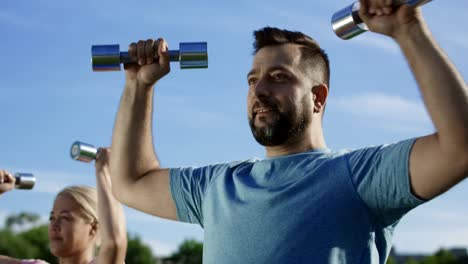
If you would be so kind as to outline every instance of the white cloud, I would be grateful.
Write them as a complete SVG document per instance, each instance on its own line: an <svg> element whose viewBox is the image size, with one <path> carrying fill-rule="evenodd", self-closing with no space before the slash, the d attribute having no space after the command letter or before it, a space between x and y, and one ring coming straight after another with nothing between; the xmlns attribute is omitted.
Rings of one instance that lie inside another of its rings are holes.
<svg viewBox="0 0 468 264"><path fill-rule="evenodd" d="M431 221L442 223L450 223L451 228L452 227L458 227L462 228L467 226L468 220L468 213L465 211L452 211L440 209L436 211L424 211L424 212L420 214L422 218L427 219L431 219ZM467 237L467 241L466 241L468 244L468 235Z"/></svg>
<svg viewBox="0 0 468 264"><path fill-rule="evenodd" d="M128 221L132 221L149 223L157 225L158 224L165 224L170 223L168 224L176 223L175 221L169 220L168 220L139 211L125 206L124 209L127 220Z"/></svg>
<svg viewBox="0 0 468 264"><path fill-rule="evenodd" d="M39 215L39 218L37 222L33 224L25 224L21 226L21 228L14 227L14 231L16 232L20 232L22 230L27 230L34 227L42 225L46 223L47 223L48 215L44 215ZM4 228L5 226L5 222L7 218L8 217L12 215L19 213L17 212L8 211L4 210L0 210L0 228Z"/></svg>
<svg viewBox="0 0 468 264"><path fill-rule="evenodd" d="M448 41L461 48L468 49L468 36L465 34L467 33L454 33L450 35L445 37Z"/></svg>
<svg viewBox="0 0 468 264"><path fill-rule="evenodd" d="M393 55L397 55L400 54L400 49L396 43L389 38L387 37L378 35L374 33L363 33L363 34L348 41L351 43L357 44L368 47L380 49L385 52L389 53Z"/></svg>
<svg viewBox="0 0 468 264"><path fill-rule="evenodd" d="M188 98L167 96L160 95L155 99L158 115L158 116L164 119L168 119L173 122L178 122L182 124L197 128L217 127L223 124L228 124L234 118L220 111L218 112L211 110L207 110L203 109L203 106L196 106L197 103Z"/></svg>
<svg viewBox="0 0 468 264"><path fill-rule="evenodd" d="M467 239L468 235L468 228L454 227L450 227L450 223L445 222L439 227L435 228L415 229L411 228L407 229L397 229L394 238L394 245L396 248L397 252L404 253L420 253L431 254L442 248L449 249L459 247L468 248L468 243Z"/></svg>
<svg viewBox="0 0 468 264"><path fill-rule="evenodd" d="M5 223L5 221L7 217L10 214L6 211L2 210L0 210L0 228L3 228Z"/></svg>
<svg viewBox="0 0 468 264"><path fill-rule="evenodd" d="M152 251L156 256L161 257L169 256L170 255L176 251L178 247L178 245L170 243L160 241L156 240L145 240L145 244L146 243L151 247Z"/></svg>
<svg viewBox="0 0 468 264"><path fill-rule="evenodd" d="M74 174L62 172L39 172L35 175L45 175L48 177L41 178L38 182L36 188L35 186L35 191L56 195L57 193L65 187L70 185L70 182L74 182L73 179L78 179L83 177Z"/></svg>
<svg viewBox="0 0 468 264"><path fill-rule="evenodd" d="M415 209L403 217L395 232L394 241L397 251L411 253L421 252L426 253L433 253L441 248L448 249L458 247L463 247L468 249L468 214L465 204L460 202L466 195L468 182L464 181L442 195Z"/></svg>
<svg viewBox="0 0 468 264"><path fill-rule="evenodd" d="M47 171L35 170L33 169L29 170L24 168L20 170L14 169L11 170L14 171L31 172L36 178L36 182L34 187L34 191L37 192L51 194L55 195L66 186L70 186L72 182L82 182L84 176L73 173L57 171Z"/></svg>
<svg viewBox="0 0 468 264"><path fill-rule="evenodd" d="M429 129L431 126L431 122L422 103L404 98L399 96L383 94L384 93L364 93L345 97L331 98L329 104L335 108L355 116L360 119L364 118L374 120L376 124L389 129L402 131L425 130Z"/></svg>

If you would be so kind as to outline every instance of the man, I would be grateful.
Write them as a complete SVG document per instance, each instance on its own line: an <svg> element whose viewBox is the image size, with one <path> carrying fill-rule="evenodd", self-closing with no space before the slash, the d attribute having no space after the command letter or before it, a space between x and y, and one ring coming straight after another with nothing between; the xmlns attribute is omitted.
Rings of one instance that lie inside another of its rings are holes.
<svg viewBox="0 0 468 264"><path fill-rule="evenodd" d="M155 83L169 72L167 45L164 39L143 41L131 45L128 52L139 61L137 65L126 65L126 83L115 125L112 146L114 152L111 161L114 192L119 200L136 209L164 218L200 224L204 229L204 263L385 263L390 250L393 231L400 218L411 209L437 196L464 179L468 173L468 90L463 79L433 39L422 17L420 9L407 6L392 9L390 0L361 0L360 16L372 31L392 37L400 46L419 85L426 106L437 131L433 134L388 145L345 152L335 152L327 149L322 130L322 118L328 93L328 58L314 41L300 33L267 28L255 32L256 50L251 71L248 75L249 91L247 101L249 122L255 139L266 148L266 159L214 165L198 168L162 168L154 152L151 132L152 100Z"/></svg>
<svg viewBox="0 0 468 264"><path fill-rule="evenodd" d="M5 170L0 169L0 195L4 193L13 189L15 185L16 180L14 176L12 174Z"/></svg>

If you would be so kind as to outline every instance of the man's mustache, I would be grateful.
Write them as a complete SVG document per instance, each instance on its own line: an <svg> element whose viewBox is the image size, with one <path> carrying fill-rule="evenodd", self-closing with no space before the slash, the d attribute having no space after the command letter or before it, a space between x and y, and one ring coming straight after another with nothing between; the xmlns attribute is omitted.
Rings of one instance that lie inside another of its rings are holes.
<svg viewBox="0 0 468 264"><path fill-rule="evenodd" d="M257 100L253 105L251 110L254 117L259 109L265 108L269 108L275 111L278 111L279 109L277 106L277 104L271 100L267 100L263 99L265 100Z"/></svg>

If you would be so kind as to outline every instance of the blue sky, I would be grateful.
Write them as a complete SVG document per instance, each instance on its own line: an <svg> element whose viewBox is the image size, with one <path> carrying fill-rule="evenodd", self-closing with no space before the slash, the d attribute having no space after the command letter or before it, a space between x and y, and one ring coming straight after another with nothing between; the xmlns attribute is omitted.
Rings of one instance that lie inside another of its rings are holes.
<svg viewBox="0 0 468 264"><path fill-rule="evenodd" d="M367 33L348 41L339 40L331 30L330 19L332 13L353 2L344 0L312 1L241 0L235 1L150 1L92 0L70 1L46 0L5 0L0 2L0 48L3 52L0 67L0 167L14 172L21 171L34 173L38 181L34 191L14 191L0 197L0 222L7 215L21 211L30 211L46 216L50 210L54 196L63 186L79 184L95 185L93 165L72 161L69 156L70 145L77 139L100 147L109 145L115 116L124 82L124 72L98 73L91 71L90 52L92 44L120 44L124 50L129 43L141 39L165 37L171 49L178 49L178 42L208 41L209 68L205 70L181 70L173 63L171 73L158 83L155 94L154 133L156 150L164 167L193 166L264 156L264 151L251 136L246 117L247 74L252 60L252 31L266 25L301 31L315 38L329 54L331 61L331 86L324 126L327 143L333 149L354 148L393 142L434 132L433 127L423 105L415 82L397 46L391 39ZM401 221L394 238L396 250L406 252L432 252L441 247L468 246L468 184L466 180L447 193L412 211ZM423 9L426 19L434 35L466 79L468 74L468 35L463 25L468 25L468 2L456 0L432 1ZM204 239L200 227L160 219L126 208L128 229L142 237L158 255L170 254L185 238Z"/></svg>

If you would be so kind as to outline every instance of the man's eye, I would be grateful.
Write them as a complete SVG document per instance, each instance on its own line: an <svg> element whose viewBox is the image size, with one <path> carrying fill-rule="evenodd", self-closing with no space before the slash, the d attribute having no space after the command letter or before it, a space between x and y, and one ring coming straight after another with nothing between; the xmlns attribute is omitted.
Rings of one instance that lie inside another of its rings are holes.
<svg viewBox="0 0 468 264"><path fill-rule="evenodd" d="M276 81L283 81L287 79L287 76L285 74L277 73L278 74L273 74L272 76L272 80L273 79Z"/></svg>
<svg viewBox="0 0 468 264"><path fill-rule="evenodd" d="M248 84L250 85L254 85L257 81L257 79L255 78L252 78L248 79Z"/></svg>

